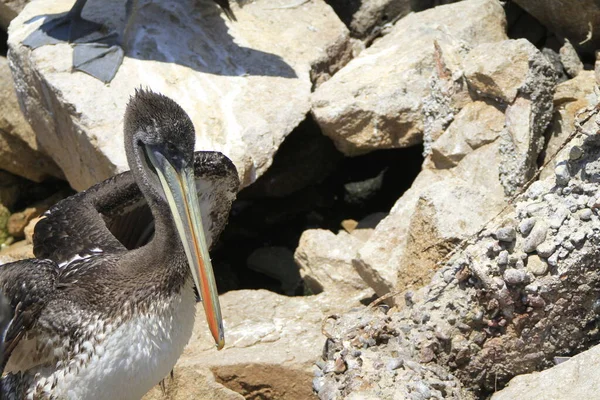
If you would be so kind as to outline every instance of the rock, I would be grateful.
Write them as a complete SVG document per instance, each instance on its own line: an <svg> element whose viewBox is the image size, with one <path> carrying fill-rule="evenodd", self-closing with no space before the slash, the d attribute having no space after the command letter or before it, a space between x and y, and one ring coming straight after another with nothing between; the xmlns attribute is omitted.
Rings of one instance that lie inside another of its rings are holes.
<svg viewBox="0 0 600 400"><path fill-rule="evenodd" d="M508 242L512 242L516 237L516 230L511 226L507 227L503 227L497 230L496 232L496 236L499 241Z"/></svg>
<svg viewBox="0 0 600 400"><path fill-rule="evenodd" d="M0 102L1 106L0 111L0 164L2 169L34 181L39 182L49 177L63 177L62 173L55 163L46 155L41 152L35 134L21 112L7 59L0 56Z"/></svg>
<svg viewBox="0 0 600 400"><path fill-rule="evenodd" d="M287 247L280 247L272 246L270 247L264 247L256 249L247 259L248 268L260 272L281 282L281 290L287 295L294 295L301 282L301 278L298 267L294 261L294 255Z"/></svg>
<svg viewBox="0 0 600 400"><path fill-rule="evenodd" d="M352 236L358 239L363 242L366 242L372 235L376 227L387 215L387 213L379 212L378 213L374 213L367 216L360 221L359 221L357 227L350 232Z"/></svg>
<svg viewBox="0 0 600 400"><path fill-rule="evenodd" d="M481 101L475 101L464 106L437 140L431 144L432 151L424 163L424 168L412 185L396 203L388 216L378 224L371 237L359 251L359 256L353 263L365 281L381 296L396 290L408 283L414 286L426 283L440 257L448 251L454 244L482 227L490 215L494 215L507 204L504 189L500 181L498 167L500 163L498 139L504 128L504 115L493 106ZM464 212L474 219L463 225L460 215L464 208L470 208ZM427 200L421 203L421 209L417 217L417 205L422 195ZM437 203L436 197L445 198L448 204ZM419 239L419 234L423 235L429 239ZM460 193L465 187L469 188L464 193ZM412 275L416 278L409 282Z"/></svg>
<svg viewBox="0 0 600 400"><path fill-rule="evenodd" d="M24 259L33 258L34 256L33 251L33 247L29 242L28 244L25 240L21 240L3 248L0 251L0 259L3 263L19 261Z"/></svg>
<svg viewBox="0 0 600 400"><path fill-rule="evenodd" d="M600 392L600 386L595 373L600 365L600 346L595 346L589 350L581 353L558 365L544 371L521 375L514 378L510 381L507 387L493 394L491 400L509 400L517 398L524 400L549 399L558 400L565 400L589 398L592 394Z"/></svg>
<svg viewBox="0 0 600 400"><path fill-rule="evenodd" d="M600 4L593 0L583 0L578 2L576 7L572 7L572 3L566 3L560 0L515 0L516 3L539 21L551 31L559 35L567 38L579 48L592 52L600 46L600 39L594 33L594 28L600 24Z"/></svg>
<svg viewBox="0 0 600 400"><path fill-rule="evenodd" d="M38 218L33 218L26 226L24 229L23 233L25 238L25 240L28 244L32 244L33 242L33 236L35 228L35 226L39 220L43 218L44 217L36 217Z"/></svg>
<svg viewBox="0 0 600 400"><path fill-rule="evenodd" d="M439 169L454 167L468 154L477 149L498 139L499 136L504 128L504 114L496 108L490 106L481 100L468 104L458 112L454 120L443 134L432 144L430 161L434 163L435 167Z"/></svg>
<svg viewBox="0 0 600 400"><path fill-rule="evenodd" d="M480 43L497 42L506 39L504 12L499 3L491 0L470 0L408 15L397 22L392 30L340 70L334 77L320 86L312 96L312 113L325 134L332 138L339 150L348 155L353 155L384 148L406 147L420 142L424 126L421 100L429 93L429 81L435 65L435 42L445 49L449 56ZM464 18L455 18L458 13Z"/></svg>
<svg viewBox="0 0 600 400"><path fill-rule="evenodd" d="M533 255L528 257L527 266L527 270L536 276L542 276L546 274L548 270L548 264L537 255Z"/></svg>
<svg viewBox="0 0 600 400"><path fill-rule="evenodd" d="M363 243L352 235L345 232L340 232L336 235L327 230L311 229L303 232L293 258L299 267L306 286L314 293L328 292L345 293L355 293L369 288L352 266L352 260Z"/></svg>
<svg viewBox="0 0 600 400"><path fill-rule="evenodd" d="M0 29L6 32L10 23L22 10L29 0L0 0Z"/></svg>
<svg viewBox="0 0 600 400"><path fill-rule="evenodd" d="M210 369L217 380L248 398L273 398L310 399L312 395L313 363L321 354L323 337L321 332L323 321L329 316L354 307L365 308L359 304L360 296L353 296L346 293L323 294L303 297L287 297L263 290L230 291L219 298L223 312L226 345L218 354L207 328L202 307L197 307L196 319L192 338L178 362L175 371L179 368Z"/></svg>
<svg viewBox="0 0 600 400"><path fill-rule="evenodd" d="M186 400L191 399L216 400L242 400L245 398L240 394L227 388L221 383L217 383L212 372L206 368L196 367L176 366L173 373L175 379L165 378L165 390L164 394L158 385L143 397L142 400Z"/></svg>
<svg viewBox="0 0 600 400"><path fill-rule="evenodd" d="M524 241L523 246L523 250L527 253L532 252L546 239L548 228L547 222L543 220L535 221L535 224L527 235Z"/></svg>
<svg viewBox="0 0 600 400"><path fill-rule="evenodd" d="M467 81L480 95L507 105L505 113L506 121L506 129L501 136L500 151L503 159L499 166L502 183L508 196L513 195L533 176L537 169L537 157L543 146L543 135L552 115L552 99L555 83L555 76L551 65L538 49L526 40L509 40L494 44L488 43L479 45L469 52L464 62Z"/></svg>
<svg viewBox="0 0 600 400"><path fill-rule="evenodd" d="M43 209L35 207L29 207L24 210L13 214L9 217L7 226L8 234L18 239L24 238L24 232L25 228L29 223L33 219L40 216L47 208Z"/></svg>
<svg viewBox="0 0 600 400"><path fill-rule="evenodd" d="M560 147L568 137L575 129L574 123L578 112L591 104L595 104L597 97L593 89L596 84L594 73L593 71L582 71L574 78L561 83L557 85L553 101L555 111L547 133L547 143L544 158L544 164L554 159L556 163L567 157L565 153L557 154ZM560 169L560 174L557 173L557 184L563 186L568 183L569 176L565 166ZM543 169L539 178L544 179L553 174L552 168L555 164L551 163L549 167Z"/></svg>
<svg viewBox="0 0 600 400"><path fill-rule="evenodd" d="M5 206L0 203L0 246L8 240L10 236L8 232L8 220L10 216L10 212Z"/></svg>
<svg viewBox="0 0 600 400"><path fill-rule="evenodd" d="M72 6L72 0L30 2L9 28L9 55L19 97L28 120L37 133L40 144L62 169L71 185L80 190L127 168L122 142L122 118L124 107L135 88L151 84L150 88L176 99L190 115L197 132L196 149L223 151L235 163L244 187L266 171L283 139L305 118L310 106L309 100L312 84L320 80L323 74L331 74L351 57L349 33L330 7L321 1L307 2L294 8L273 9L271 2L266 0L245 4L242 9L233 4L238 21L230 24L211 2L198 3L192 0L151 1L137 7L135 19L130 23L127 55L115 78L107 85L83 73L71 71L72 46L66 43L41 47L33 51L20 44L44 20L36 16L64 12ZM116 30L123 28L123 1L91 2L84 12L87 18L106 21Z"/></svg>
<svg viewBox="0 0 600 400"><path fill-rule="evenodd" d="M575 173L566 188L556 188L551 181L535 189L539 192L533 199L523 195L514 202L514 210L506 212L502 220L514 220L517 225L527 218L534 218L536 222L526 239L537 235L535 230L543 231L546 241L560 246L547 261L551 267L544 273L539 257L526 254L525 241L519 236L513 246L505 246L511 267L500 268L492 262L498 241L494 236L497 228L493 223L471 240L472 244L454 249L456 253L433 277L428 285L407 294L404 298L406 305L387 311L374 310L343 314L329 325L327 349L336 349L325 353L317 365L322 373L319 383L329 398L359 396L376 386L379 394L404 388L412 382L422 381L430 388L434 387L433 383L450 376L460 382L454 386L467 393L443 395L432 392L433 398L481 398L500 389L514 376L546 368L555 357L580 351L597 344L600 334L595 328L600 306L597 295L600 287L596 272L600 256L600 221L595 214L590 220L583 220L574 213L559 216L563 223L549 230L550 220L557 213L592 202L600 189L600 138L595 135L580 135L571 143L582 148L582 158L570 162ZM349 354L360 354L361 363L341 374L327 372L320 366L336 359L339 354L345 354L348 365L353 361ZM400 356L415 375L389 375L385 366L387 361ZM532 390L532 398L549 398L529 387L520 386L503 398L522 398L521 394ZM583 125L585 130L596 128L600 118L596 116ZM585 239L576 247L571 242L575 236ZM553 376L554 381L561 383L569 379ZM425 371L436 371L437 377L426 376ZM525 259L528 264L528 272L522 267ZM570 387L576 387L577 383L570 382Z"/></svg>
<svg viewBox="0 0 600 400"><path fill-rule="evenodd" d="M580 72L584 70L584 66L579 57L575 49L569 40L565 40L564 45L560 49L559 53L561 62L562 63L567 74L572 78L577 76Z"/></svg>

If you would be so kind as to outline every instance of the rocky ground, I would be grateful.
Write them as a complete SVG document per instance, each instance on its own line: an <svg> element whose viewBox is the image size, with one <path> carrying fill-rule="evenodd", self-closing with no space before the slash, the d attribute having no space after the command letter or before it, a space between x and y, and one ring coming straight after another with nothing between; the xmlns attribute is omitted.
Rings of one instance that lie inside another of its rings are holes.
<svg viewBox="0 0 600 400"><path fill-rule="evenodd" d="M600 41L593 28L600 25L600 6L593 0L582 0L576 7L561 1L435 0L262 0L233 2L237 22L226 21L211 1L140 1L128 41L127 57L110 85L70 69L72 47L63 43L31 50L20 43L42 21L36 16L67 11L73 1L0 1L0 28L8 34L0 68L0 233L2 263L31 255L31 233L37 216L57 200L126 169L121 133L123 108L133 89L143 84L175 98L187 109L198 131L198 149L221 150L235 162L243 185L227 228L213 254L227 332L228 347L216 354L205 329L201 310L193 336L165 389L155 388L146 399L309 399L435 399L592 398L599 388L593 374L598 361L600 281L596 265L600 259L600 148L597 88L600 72L595 53ZM93 19L111 15L110 28L122 28L121 1L91 2L84 15Z"/></svg>

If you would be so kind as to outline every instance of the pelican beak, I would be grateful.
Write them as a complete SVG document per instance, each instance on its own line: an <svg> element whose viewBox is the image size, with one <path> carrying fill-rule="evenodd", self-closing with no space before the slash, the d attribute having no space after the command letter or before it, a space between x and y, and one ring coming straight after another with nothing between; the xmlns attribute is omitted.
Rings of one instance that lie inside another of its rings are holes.
<svg viewBox="0 0 600 400"><path fill-rule="evenodd" d="M206 315L209 328L214 339L218 350L222 349L224 345L224 331L216 283L205 237L195 182L193 165L179 168L175 167L158 149L151 146L146 146L146 153L157 173L175 222L178 233L183 244L184 248L195 284L200 294Z"/></svg>

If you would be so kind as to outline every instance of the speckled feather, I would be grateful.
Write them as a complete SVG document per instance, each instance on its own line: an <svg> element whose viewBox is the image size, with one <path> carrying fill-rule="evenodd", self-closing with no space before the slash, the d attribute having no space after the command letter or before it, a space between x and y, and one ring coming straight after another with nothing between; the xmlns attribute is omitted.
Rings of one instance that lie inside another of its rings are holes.
<svg viewBox="0 0 600 400"><path fill-rule="evenodd" d="M0 383L2 399L29 399L138 399L170 371L191 335L195 304L189 269L180 240L174 231L172 218L164 218L164 205L156 204L160 199L149 197L160 214L160 235L151 235L153 224L145 198L137 185L133 173L127 172L111 178L61 202L50 209L36 227L34 235L34 251L37 258L0 266L0 287L10 302L14 315L6 334L6 373ZM239 185L237 171L229 159L217 152L199 152L194 154L194 168L208 246L222 231ZM183 139L185 147L194 129L186 114L170 99L145 91L138 91L128 108L140 129L157 129L156 118L164 126L174 117L169 141ZM133 246L146 231L141 247Z"/></svg>

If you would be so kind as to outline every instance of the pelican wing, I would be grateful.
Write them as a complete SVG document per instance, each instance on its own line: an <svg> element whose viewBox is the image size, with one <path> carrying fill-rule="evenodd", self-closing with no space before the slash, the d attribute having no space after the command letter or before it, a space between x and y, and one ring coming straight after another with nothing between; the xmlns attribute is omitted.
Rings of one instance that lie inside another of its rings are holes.
<svg viewBox="0 0 600 400"><path fill-rule="evenodd" d="M33 240L35 257L47 258L63 266L75 260L90 257L104 253L117 253L142 246L150 240L154 232L153 219L149 208L131 173L128 171L108 179L54 205L36 225ZM237 171L233 163L221 153L209 151L195 152L194 167L197 187L206 237L209 247L220 233L226 224L230 209L239 187L239 181Z"/></svg>

